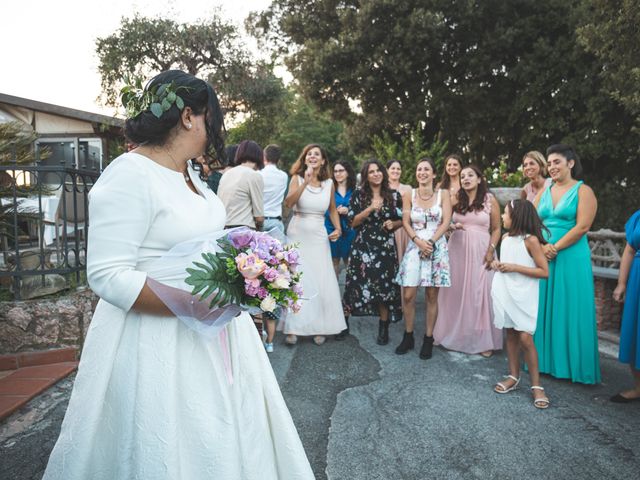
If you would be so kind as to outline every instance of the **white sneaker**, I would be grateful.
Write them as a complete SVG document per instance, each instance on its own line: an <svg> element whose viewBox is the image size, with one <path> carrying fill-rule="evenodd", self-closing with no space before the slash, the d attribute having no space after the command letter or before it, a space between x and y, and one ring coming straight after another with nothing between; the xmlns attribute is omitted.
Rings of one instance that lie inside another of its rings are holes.
<svg viewBox="0 0 640 480"><path fill-rule="evenodd" d="M266 343L265 341L265 349L267 353L272 353L274 351L274 347L273 343Z"/></svg>

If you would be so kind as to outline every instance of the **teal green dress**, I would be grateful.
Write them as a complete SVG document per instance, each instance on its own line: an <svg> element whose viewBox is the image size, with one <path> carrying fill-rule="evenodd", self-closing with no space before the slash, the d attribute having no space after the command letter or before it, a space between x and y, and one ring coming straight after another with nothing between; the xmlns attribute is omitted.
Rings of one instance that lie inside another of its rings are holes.
<svg viewBox="0 0 640 480"><path fill-rule="evenodd" d="M601 379L600 372L593 276L590 251L586 234L569 247L560 251L555 259L549 263L549 278L540 282L540 290L537 326L534 336L534 341L538 352L540 372L549 374L555 377L587 384L599 383ZM562 196L554 209L551 194L551 187L547 187L542 196L538 208L538 212L544 224L551 231L546 240L554 244L576 225L576 219L578 204L578 191L583 182L578 182Z"/></svg>

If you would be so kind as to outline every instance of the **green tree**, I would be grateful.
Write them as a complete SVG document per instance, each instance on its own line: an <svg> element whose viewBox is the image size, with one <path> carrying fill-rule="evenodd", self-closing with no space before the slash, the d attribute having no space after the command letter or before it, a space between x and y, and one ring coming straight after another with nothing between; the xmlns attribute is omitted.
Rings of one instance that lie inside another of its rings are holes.
<svg viewBox="0 0 640 480"><path fill-rule="evenodd" d="M447 141L453 150L465 152L465 158L486 167L505 159L511 171L519 164L523 153L532 149L542 150L551 143L564 142L574 144L584 163L586 179L598 190L609 184L619 187L640 176L638 153L640 134L635 128L635 115L618 102L612 101L604 72L608 66L599 55L586 50L578 39L579 28L589 21L591 0L407 0L392 2L385 0L315 0L274 0L270 9L255 17L253 33L275 45L274 55L281 55L307 98L346 124L347 137L357 153L370 151L373 136L387 132L396 142L409 135L417 123L423 126L424 137ZM625 28L623 45L637 56L637 41ZM607 208L601 208L598 221L605 220ZM636 12L632 12L628 25L635 25ZM632 54L621 64L633 66Z"/></svg>
<svg viewBox="0 0 640 480"><path fill-rule="evenodd" d="M249 118L268 117L279 108L284 100L285 90L281 80L276 77L270 64L254 59L240 39L240 35L235 25L223 19L217 12L209 18L195 23L179 23L169 18L149 18L136 15L131 18L123 18L117 31L110 35L96 40L96 48L103 91L103 102L113 106L120 106L118 96L124 76L128 75L146 78L168 69L179 69L206 79L215 86L228 119L232 121Z"/></svg>
<svg viewBox="0 0 640 480"><path fill-rule="evenodd" d="M303 97L293 91L289 91L282 109L277 115L264 121L271 121L272 126L276 131L271 134L265 134L266 129L257 128L256 123L249 119L229 131L228 143L237 143L245 139L254 139L263 147L270 143L277 143L282 149L282 168L288 169L293 163L306 145L312 143L321 144L326 150L330 161L352 158L348 145L344 141L344 129L341 122L332 120L327 114L320 111Z"/></svg>
<svg viewBox="0 0 640 480"><path fill-rule="evenodd" d="M388 132L383 132L382 135L374 135L372 143L372 150L375 157L384 163L393 160L399 160L402 166L401 182L406 184L415 185L415 170L418 162L421 158L428 157L435 161L438 179L441 172L444 159L447 153L448 146L446 142L441 142L436 139L430 144L425 141L422 129L420 125L416 126L410 135L405 136L399 140L394 140Z"/></svg>
<svg viewBox="0 0 640 480"><path fill-rule="evenodd" d="M587 0L588 13L584 18L585 22L578 30L579 39L586 49L594 54L601 60L603 67L601 74L605 81L605 89L635 115L637 120L640 118L640 50L638 46L640 42L640 10L637 0Z"/></svg>

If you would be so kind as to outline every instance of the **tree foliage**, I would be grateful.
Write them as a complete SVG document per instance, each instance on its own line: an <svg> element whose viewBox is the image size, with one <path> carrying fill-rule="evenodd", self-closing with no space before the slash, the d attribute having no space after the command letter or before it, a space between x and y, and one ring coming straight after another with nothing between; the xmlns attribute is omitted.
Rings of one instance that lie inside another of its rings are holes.
<svg viewBox="0 0 640 480"><path fill-rule="evenodd" d="M430 144L425 141L423 132L420 125L416 125L413 131L399 140L395 140L388 132L383 132L382 135L374 135L371 148L375 157L385 164L391 160L399 160L401 164L402 168L401 182L406 184L415 185L415 172L418 162L421 158L428 157L434 161L436 166L436 174L438 179L442 171L444 159L447 153L448 146L447 142L441 142L436 139Z"/></svg>
<svg viewBox="0 0 640 480"><path fill-rule="evenodd" d="M179 23L169 18L148 18L136 14L131 18L122 18L120 28L111 35L96 40L96 51L98 55L104 102L113 106L119 106L118 94L125 76L149 78L155 74L170 69L179 69L208 80L216 89L228 120L232 121L260 115L269 116L284 100L285 90L281 80L276 77L270 64L254 59L240 39L240 35L236 27L222 18L217 12L208 19L193 23Z"/></svg>
<svg viewBox="0 0 640 480"><path fill-rule="evenodd" d="M603 10L604 0L406 0L391 2L387 0L315 0L274 0L268 11L254 17L254 33L275 46L274 55L283 55L303 94L332 116L345 122L349 142L358 153L369 151L373 137L386 131L396 141L410 135L416 123L421 124L425 138L436 138L481 166L497 165L501 158L514 170L527 150L543 150L551 143L564 142L574 144L584 163L586 178L597 190L606 184L623 185L640 176L638 153L640 134L634 128L635 114L610 97L611 85L618 91L621 101L630 97L639 83L633 80L616 87L604 73L612 64L621 83L637 55L637 40L629 30L636 25L637 10L624 23L613 19L614 6L610 7L611 26L599 25L599 16L595 16L596 31L626 36L620 46L586 50L579 39L593 33L585 27L595 10ZM611 3L630 5L638 2L623 1ZM604 63L607 54L617 59Z"/></svg>
<svg viewBox="0 0 640 480"><path fill-rule="evenodd" d="M588 0L588 13L585 17L585 23L578 29L579 39L586 49L594 54L601 60L603 67L601 74L605 82L605 89L636 116L636 121L640 120L640 51L638 47L640 43L640 6L636 0L621 0L617 1L601 0Z"/></svg>
<svg viewBox="0 0 640 480"><path fill-rule="evenodd" d="M282 148L282 168L287 168L292 165L304 147L310 143L319 143L326 149L330 162L339 159L350 159L352 155L348 146L344 141L344 130L342 122L332 120L328 114L321 112L313 105L293 90L289 90L281 109L274 115L268 118L262 117L257 121L251 118L230 130L228 139L229 143L237 143L246 139L252 139L258 142L263 147L271 143L277 143Z"/></svg>

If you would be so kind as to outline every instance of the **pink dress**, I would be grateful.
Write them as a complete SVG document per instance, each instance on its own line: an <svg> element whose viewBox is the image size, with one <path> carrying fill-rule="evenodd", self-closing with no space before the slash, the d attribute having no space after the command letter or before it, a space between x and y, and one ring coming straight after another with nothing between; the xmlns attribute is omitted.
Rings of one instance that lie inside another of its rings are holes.
<svg viewBox="0 0 640 480"><path fill-rule="evenodd" d="M438 301L439 313L433 335L435 342L451 350L473 354L491 350L502 350L502 331L494 327L491 294L493 272L485 269L483 261L490 243L490 227L491 195L487 194L484 204L484 210L464 214L454 213L452 222L463 224L464 230L455 230L449 240L449 250L451 281L451 288L440 289Z"/></svg>

